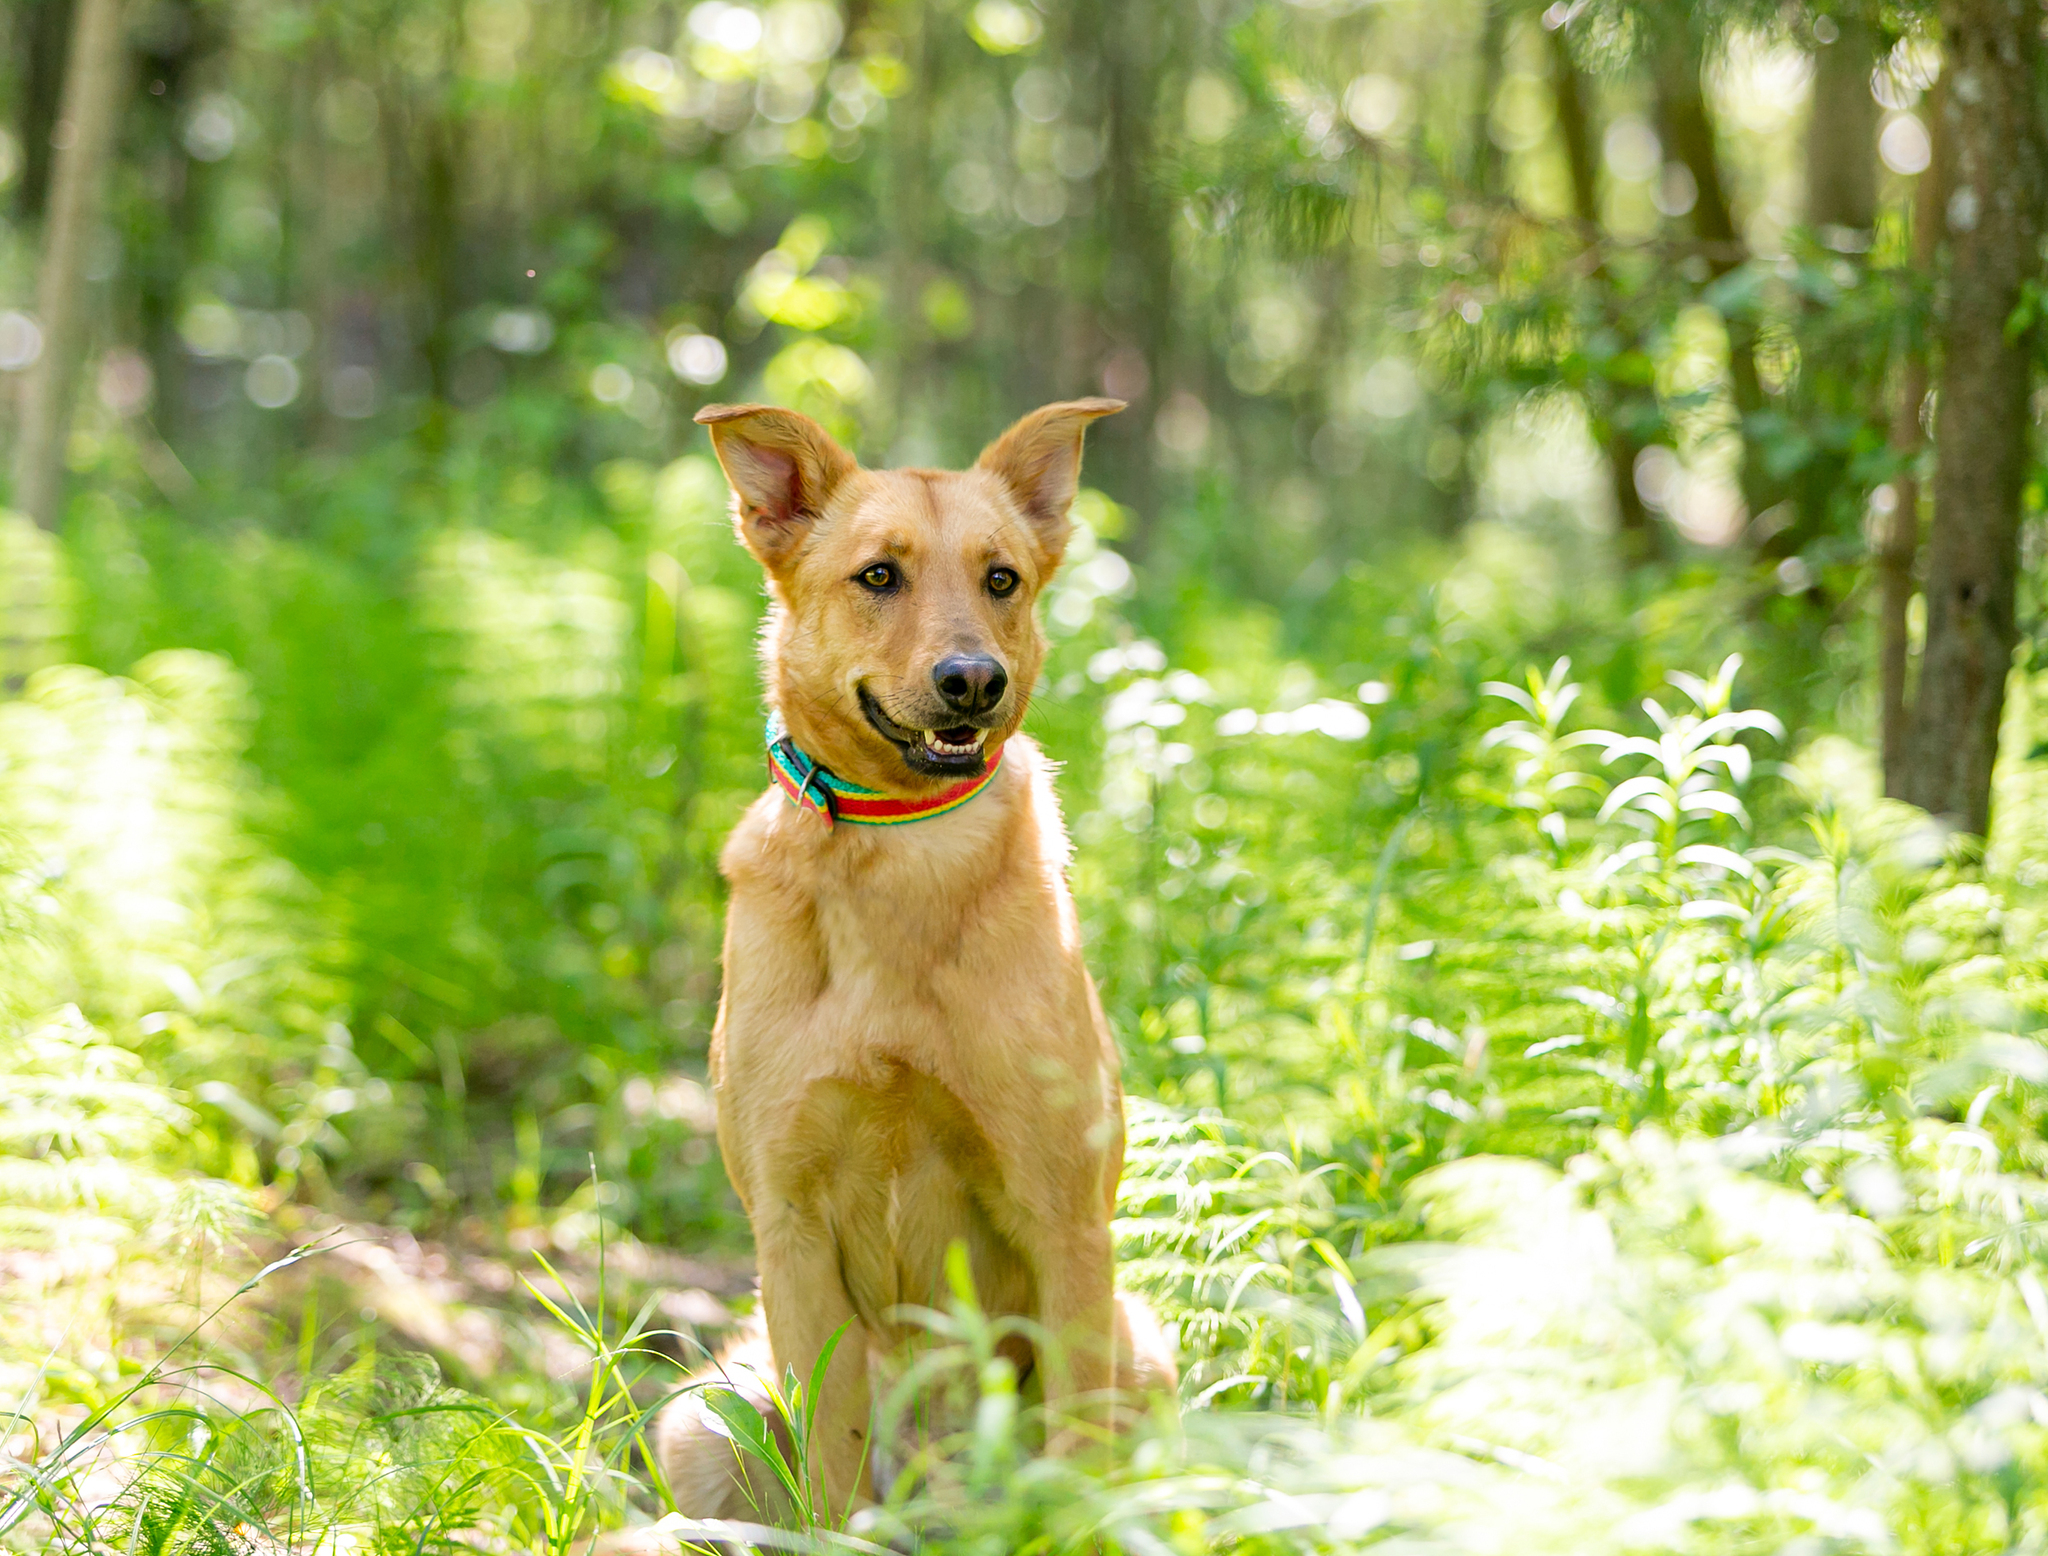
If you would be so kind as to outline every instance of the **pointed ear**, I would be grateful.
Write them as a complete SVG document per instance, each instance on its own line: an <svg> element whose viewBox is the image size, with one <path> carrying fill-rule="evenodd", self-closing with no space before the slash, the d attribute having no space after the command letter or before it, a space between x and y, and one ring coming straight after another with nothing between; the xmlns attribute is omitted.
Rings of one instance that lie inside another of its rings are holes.
<svg viewBox="0 0 2048 1556"><path fill-rule="evenodd" d="M976 466L1002 479L1037 534L1048 561L1056 563L1071 530L1067 512L1077 492L1083 437L1089 422L1123 410L1126 402L1102 397L1050 404L1023 417L983 451Z"/></svg>
<svg viewBox="0 0 2048 1556"><path fill-rule="evenodd" d="M709 427L715 453L736 497L735 523L740 539L765 567L775 568L792 556L840 482L859 468L855 459L815 422L799 413L761 405L710 406L697 411L694 420Z"/></svg>

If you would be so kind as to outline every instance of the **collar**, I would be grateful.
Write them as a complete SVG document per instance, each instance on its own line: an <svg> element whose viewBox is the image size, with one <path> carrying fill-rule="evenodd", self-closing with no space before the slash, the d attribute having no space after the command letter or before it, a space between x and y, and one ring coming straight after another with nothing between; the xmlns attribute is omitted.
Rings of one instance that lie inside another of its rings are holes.
<svg viewBox="0 0 2048 1556"><path fill-rule="evenodd" d="M831 773L795 745L776 716L769 718L767 754L770 777L795 807L821 816L826 825L895 826L933 818L964 806L992 782L1002 763L1001 747L990 753L983 773L921 800L899 798L852 783Z"/></svg>

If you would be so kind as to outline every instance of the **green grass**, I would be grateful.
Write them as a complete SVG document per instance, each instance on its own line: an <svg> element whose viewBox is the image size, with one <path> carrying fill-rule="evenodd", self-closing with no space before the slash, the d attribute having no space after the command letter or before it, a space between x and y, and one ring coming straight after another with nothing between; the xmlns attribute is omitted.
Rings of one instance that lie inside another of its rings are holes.
<svg viewBox="0 0 2048 1556"><path fill-rule="evenodd" d="M1183 1400L1096 1458L1056 1461L965 1291L934 1325L928 1389L959 1393L965 1421L849 1522L815 1510L800 1542L964 1551L2022 1551L2048 1544L2048 1301L2040 1281L2048 909L2033 679L2023 673L1991 847L1970 855L1875 796L1869 753L1827 727L1769 631L1701 626L1712 590L1680 580L1647 602L1567 584L1532 537L1478 529L1448 553L1395 557L1296 610L1232 600L1185 577L1137 580L1089 535L1048 605L1056 646L1031 727L1059 759L1091 959L1125 1052L1132 1140L1118 1227L1125 1283L1153 1299L1178 1340ZM42 663L0 710L0 1550L550 1552L670 1513L644 1462L644 1422L697 1353L640 1283L598 1275L658 1246L738 1258L745 1234L712 1152L700 1069L716 984L717 842L761 780L751 649L759 586L722 529L712 469L607 466L597 502L516 467L437 491L313 486L294 528L195 525L103 493L87 497L61 555L37 549L54 626L19 651ZM328 1245L291 1229L357 1222L490 1257L528 1281L491 1299L519 1342L487 1368L361 1311ZM813 1387L774 1379L800 1428ZM761 1473L807 1488L763 1437Z"/></svg>

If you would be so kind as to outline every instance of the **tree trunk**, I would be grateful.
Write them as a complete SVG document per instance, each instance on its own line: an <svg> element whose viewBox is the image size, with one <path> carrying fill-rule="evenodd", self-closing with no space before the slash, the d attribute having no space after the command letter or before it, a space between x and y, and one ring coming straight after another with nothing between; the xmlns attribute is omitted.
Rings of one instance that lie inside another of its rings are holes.
<svg viewBox="0 0 2048 1556"><path fill-rule="evenodd" d="M929 464L938 457L936 448L925 446L933 434L926 404L927 346L921 299L927 268L928 200L933 189L931 105L937 89L935 51L927 0L907 0L898 7L896 25L908 76L907 89L889 104L885 197L888 214L887 275L890 322L887 340L887 382L885 398L892 462Z"/></svg>
<svg viewBox="0 0 2048 1556"><path fill-rule="evenodd" d="M1950 0L1942 7L1948 89L1942 108L1952 176L1945 214L1952 254L1942 335L1934 515L1928 547L1927 639L1904 762L1904 797L1973 835L1987 832L2000 718L2016 638L2015 601L2021 492L2027 465L2033 329L2009 330L2026 283L2038 276L2045 161L2035 101L2039 14L2031 0Z"/></svg>
<svg viewBox="0 0 2048 1556"><path fill-rule="evenodd" d="M16 207L23 220L40 220L47 208L53 159L52 133L59 119L66 58L73 24L74 0L30 0L16 22L22 64L18 123L22 155L20 179L16 189Z"/></svg>
<svg viewBox="0 0 2048 1556"><path fill-rule="evenodd" d="M1720 173L1715 135L1701 79L1702 61L1697 43L1683 18L1672 19L1655 55L1655 83L1658 126L1666 154L1682 163L1693 176L1697 193L1692 219L1695 235L1706 248L1708 261L1717 275L1726 273L1748 258L1745 242L1738 232Z"/></svg>
<svg viewBox="0 0 2048 1556"><path fill-rule="evenodd" d="M224 43L212 8L202 10L196 0L164 0L134 60L137 81L147 88L136 93L128 140L148 197L132 217L131 242L123 267L134 288L141 348L151 364L154 393L152 418L162 440L175 447L183 430L183 373L187 355L177 328L183 286L202 239L204 173L180 142L180 130L191 103L192 68Z"/></svg>
<svg viewBox="0 0 2048 1556"><path fill-rule="evenodd" d="M1839 36L1816 49L1807 145L1806 222L1815 229L1838 228L1867 234L1873 225L1877 201L1876 154L1878 106L1869 85L1876 58L1875 34L1867 24L1850 16L1835 17Z"/></svg>
<svg viewBox="0 0 2048 1556"><path fill-rule="evenodd" d="M1128 414L1103 426L1104 453L1113 453L1119 496L1133 507L1133 528L1123 544L1132 555L1143 557L1155 528L1159 488L1150 432L1158 409L1176 389L1171 357L1173 270L1171 243L1175 211L1158 190L1153 139L1161 81L1171 46L1172 14L1153 0L1121 0L1120 4L1096 8L1102 32L1106 151L1102 174L1105 269L1101 289L1105 333L1113 343L1142 357L1149 395Z"/></svg>
<svg viewBox="0 0 2048 1556"><path fill-rule="evenodd" d="M1903 799L1908 731L1909 607L1915 588L1913 573L1919 543L1921 491L1916 464L1924 439L1920 420L1928 388L1928 342L1916 327L1901 328L1901 368L1888 441L1903 460L1894 487L1894 509L1882 519L1873 558L1879 586L1880 743L1886 796ZM1943 219L1946 151L1941 104L1946 93L1939 82L1930 101L1933 155L1915 190L1912 223L1912 266L1931 285Z"/></svg>
<svg viewBox="0 0 2048 1556"><path fill-rule="evenodd" d="M464 15L460 4L444 0L441 37L442 53L438 74L418 88L413 206L413 256L421 314L419 345L428 380L429 402L419 428L420 446L435 456L445 449L454 400L455 321L461 302L460 225L461 174L466 148L463 81Z"/></svg>
<svg viewBox="0 0 2048 1556"><path fill-rule="evenodd" d="M1484 0L1481 29L1477 42L1479 54L1475 91L1469 108L1468 154L1465 178L1468 193L1483 205L1503 194L1504 159L1491 131L1491 112L1504 80L1509 40L1509 16L1506 0ZM1439 531L1453 536L1474 518L1482 475L1481 438L1485 425L1485 378L1476 372L1460 387L1450 425L1460 447L1456 475L1444 494L1444 516Z"/></svg>
<svg viewBox="0 0 2048 1556"><path fill-rule="evenodd" d="M44 347L26 388L16 453L15 503L40 524L54 530L59 520L72 407L87 345L85 265L99 207L104 170L112 143L123 76L121 0L78 0L58 125L53 137L57 144L38 292L38 312Z"/></svg>
<svg viewBox="0 0 2048 1556"><path fill-rule="evenodd" d="M1720 278L1750 258L1720 175L1715 132L1703 90L1701 50L1684 10L1666 21L1655 55L1655 91L1660 134L1667 154L1682 163L1692 175L1697 192L1691 222L1713 276ZM1750 443L1749 422L1764 408L1764 398L1754 359L1755 329L1753 322L1739 316L1724 316L1729 348L1729 366L1733 403L1742 424L1743 453L1740 477L1743 494L1752 517L1769 505L1770 493Z"/></svg>
<svg viewBox="0 0 2048 1556"><path fill-rule="evenodd" d="M1564 25L1545 32L1551 53L1553 95L1572 184L1574 213L1590 244L1602 241L1595 129L1586 97L1585 83L1571 52ZM1619 387L1609 385L1600 400L1590 407L1607 462L1617 520L1619 548L1625 562L1634 565L1654 559L1660 552L1661 532L1655 527L1635 483L1634 466L1642 448L1622 421ZM1605 280L1605 265L1590 280L1610 318L1612 290Z"/></svg>
<svg viewBox="0 0 2048 1556"><path fill-rule="evenodd" d="M1591 112L1587 104L1583 79L1571 51L1565 24L1545 31L1551 58L1553 91L1557 118L1572 182L1574 211L1590 242L1601 236L1597 163Z"/></svg>
<svg viewBox="0 0 2048 1556"><path fill-rule="evenodd" d="M460 129L452 99L455 89L452 81L444 83L439 99L427 113L421 148L417 264L425 309L422 351L436 418L444 418L453 401L454 318L458 308L457 232L458 168L461 156Z"/></svg>
<svg viewBox="0 0 2048 1556"><path fill-rule="evenodd" d="M1850 15L1818 18L1839 29L1832 42L1819 42L1815 48L1812 97L1805 139L1806 177L1804 220L1828 246L1848 253L1869 249L1877 216L1877 103L1869 87L1877 52L1873 29ZM1757 547L1757 559L1769 565L1799 555L1843 524L1843 495L1854 483L1848 475L1854 453L1838 443L1822 438L1798 466L1770 484L1768 498L1790 512L1790 520L1776 525ZM1835 396L1840 387L1858 382L1869 351L1868 342L1833 338L1820 324L1828 306L1809 296L1801 306L1810 328L1802 329L1803 366L1795 381L1780 391L1781 413L1795 425L1823 425L1852 409ZM1803 592L1808 604L1824 611L1831 605L1827 592L1816 583ZM1882 398L1852 407L1858 418L1882 415ZM1751 487L1765 484L1752 474Z"/></svg>
<svg viewBox="0 0 2048 1556"><path fill-rule="evenodd" d="M1491 112L1502 85L1506 62L1509 14L1506 0L1483 0L1483 18L1478 42L1479 64L1475 98L1471 106L1470 142L1466 182L1477 195L1493 194L1500 183L1503 159L1491 133Z"/></svg>

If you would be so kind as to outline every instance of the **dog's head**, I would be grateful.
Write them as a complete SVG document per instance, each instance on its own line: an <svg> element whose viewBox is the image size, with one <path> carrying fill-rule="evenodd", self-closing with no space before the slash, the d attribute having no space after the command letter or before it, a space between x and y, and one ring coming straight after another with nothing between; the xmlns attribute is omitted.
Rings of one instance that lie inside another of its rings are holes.
<svg viewBox="0 0 2048 1556"><path fill-rule="evenodd" d="M1019 728L1046 649L1033 608L1067 544L1085 429L1091 420L1124 408L1119 400L1087 399L1049 405L1016 422L965 471L866 471L815 422L794 412L763 406L715 406L699 411L734 493L737 533L767 572L774 601L763 650L770 690L797 745L842 777L884 790L927 790L983 772L990 753Z"/></svg>

